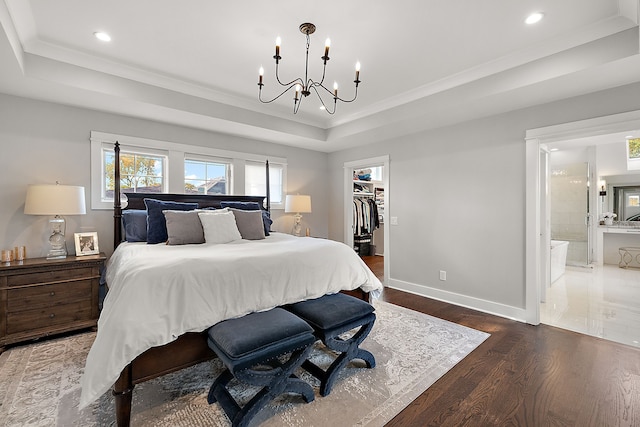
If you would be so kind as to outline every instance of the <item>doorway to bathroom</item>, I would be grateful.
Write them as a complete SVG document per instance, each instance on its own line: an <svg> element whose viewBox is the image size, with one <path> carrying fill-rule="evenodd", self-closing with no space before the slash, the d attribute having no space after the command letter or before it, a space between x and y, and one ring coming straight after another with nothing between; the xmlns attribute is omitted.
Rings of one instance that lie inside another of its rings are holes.
<svg viewBox="0 0 640 427"><path fill-rule="evenodd" d="M618 268L618 262L602 265L604 245L600 242L595 246L596 236L603 226L598 225L604 211L610 211L614 193L611 183L603 188L605 175L620 173L618 152L624 154L624 141L627 136L640 131L640 111L527 131L527 222L526 305L529 324L542 323L640 347L640 337L636 332L640 326L640 289L637 285L640 279L640 270ZM559 176L567 177L566 186L575 185L574 196L565 193L564 197L579 197L586 185L589 217L585 216L580 228L591 225L591 231L587 237L587 253L577 248L578 257L566 260L566 272L550 286L550 242L559 225L553 226L551 180ZM566 156L561 162L562 153L582 149L584 157ZM593 265L593 268L580 268L575 265ZM588 179L587 184L579 183L585 175Z"/></svg>

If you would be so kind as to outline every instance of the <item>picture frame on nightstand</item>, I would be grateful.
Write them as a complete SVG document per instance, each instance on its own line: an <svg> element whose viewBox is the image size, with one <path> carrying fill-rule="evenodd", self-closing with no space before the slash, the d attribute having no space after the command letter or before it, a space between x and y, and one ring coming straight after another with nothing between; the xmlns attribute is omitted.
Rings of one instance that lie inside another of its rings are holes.
<svg viewBox="0 0 640 427"><path fill-rule="evenodd" d="M85 232L81 233L74 233L76 256L96 255L99 254L99 247L98 236L97 232Z"/></svg>

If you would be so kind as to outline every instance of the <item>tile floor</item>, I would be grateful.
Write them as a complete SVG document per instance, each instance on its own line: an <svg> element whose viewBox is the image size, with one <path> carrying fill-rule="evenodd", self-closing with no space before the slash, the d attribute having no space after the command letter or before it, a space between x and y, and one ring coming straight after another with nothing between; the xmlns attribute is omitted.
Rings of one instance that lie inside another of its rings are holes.
<svg viewBox="0 0 640 427"><path fill-rule="evenodd" d="M541 304L540 313L542 323L594 336L640 348L640 269L622 269L613 265L596 266L592 269L575 267L567 267L565 273L547 289L547 301Z"/></svg>

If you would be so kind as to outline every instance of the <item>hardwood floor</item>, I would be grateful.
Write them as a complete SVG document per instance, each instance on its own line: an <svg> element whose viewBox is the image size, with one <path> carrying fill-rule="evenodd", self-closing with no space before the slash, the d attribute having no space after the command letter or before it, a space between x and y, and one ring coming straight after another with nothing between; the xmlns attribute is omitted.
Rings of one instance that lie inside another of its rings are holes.
<svg viewBox="0 0 640 427"><path fill-rule="evenodd" d="M392 420L386 426L631 426L640 426L640 349L544 325L533 326L388 288L382 293L385 301L492 334L485 342L427 390ZM366 262L372 263L380 260L364 257Z"/></svg>

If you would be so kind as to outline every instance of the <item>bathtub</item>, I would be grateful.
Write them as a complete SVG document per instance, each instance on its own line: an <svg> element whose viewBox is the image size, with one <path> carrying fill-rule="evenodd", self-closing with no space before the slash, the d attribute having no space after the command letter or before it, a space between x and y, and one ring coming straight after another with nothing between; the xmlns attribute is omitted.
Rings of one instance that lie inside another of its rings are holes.
<svg viewBox="0 0 640 427"><path fill-rule="evenodd" d="M565 273L565 268L569 241L551 240L550 259L550 283L553 283Z"/></svg>

